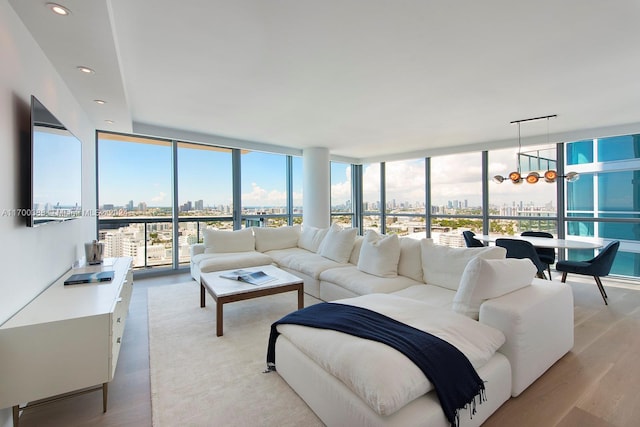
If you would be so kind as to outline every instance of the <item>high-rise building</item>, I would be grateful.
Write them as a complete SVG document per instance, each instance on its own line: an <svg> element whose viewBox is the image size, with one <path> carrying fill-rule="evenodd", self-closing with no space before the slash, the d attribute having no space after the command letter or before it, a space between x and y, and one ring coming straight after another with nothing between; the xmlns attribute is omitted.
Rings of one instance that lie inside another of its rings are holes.
<svg viewBox="0 0 640 427"><path fill-rule="evenodd" d="M105 248L105 257L118 257L123 255L122 246L123 234L119 231L110 231L106 233L104 238Z"/></svg>
<svg viewBox="0 0 640 427"><path fill-rule="evenodd" d="M457 229L441 233L438 237L438 244L447 246L452 247L465 247L466 245L464 239L462 235L462 229Z"/></svg>
<svg viewBox="0 0 640 427"><path fill-rule="evenodd" d="M605 243L615 240L620 240L621 244L610 273L636 277L640 276L640 226L636 221L640 207L640 134L586 140L567 143L566 170L580 173L579 180L567 184L566 201L567 216L575 219L567 221L567 237L579 236L601 238ZM569 259L581 259L582 254L577 251L569 251ZM588 218L587 222L579 218Z"/></svg>
<svg viewBox="0 0 640 427"><path fill-rule="evenodd" d="M139 247L140 243L130 237L122 238L122 256L129 256L135 259L138 255L140 248L144 253L144 247Z"/></svg>

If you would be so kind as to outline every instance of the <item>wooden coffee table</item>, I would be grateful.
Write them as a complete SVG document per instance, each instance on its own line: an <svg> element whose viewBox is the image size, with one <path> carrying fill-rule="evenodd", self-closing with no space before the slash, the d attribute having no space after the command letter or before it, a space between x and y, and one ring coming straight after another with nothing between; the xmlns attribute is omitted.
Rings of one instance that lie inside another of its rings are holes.
<svg viewBox="0 0 640 427"><path fill-rule="evenodd" d="M223 304L292 291L298 291L298 309L304 308L304 295L303 280L296 276L271 265L265 265L256 267L245 268L241 270L254 271L261 271L277 279L261 285L250 284L240 281L223 278L219 276L239 269L227 270L201 274L200 285L200 307L205 307L205 289L211 295L216 302L216 336L223 336Z"/></svg>

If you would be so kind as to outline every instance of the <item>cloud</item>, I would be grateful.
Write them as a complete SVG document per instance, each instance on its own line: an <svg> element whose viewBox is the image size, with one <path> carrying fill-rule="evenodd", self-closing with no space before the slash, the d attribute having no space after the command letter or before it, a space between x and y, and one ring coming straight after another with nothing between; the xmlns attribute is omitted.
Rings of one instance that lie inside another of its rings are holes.
<svg viewBox="0 0 640 427"><path fill-rule="evenodd" d="M404 161L388 162L385 165L385 183L386 197L388 202L395 199L397 203L408 202L412 204L416 203L420 204L424 203L425 197L425 167L424 158ZM378 163L363 166L363 200L366 202L376 202L380 200L380 166Z"/></svg>
<svg viewBox="0 0 640 427"><path fill-rule="evenodd" d="M332 183L331 188L331 204L334 205L344 204L347 200L352 200L351 166L350 165L334 163L331 170L332 174L331 179ZM340 175L340 167L345 166L341 177ZM343 181L335 182L340 179ZM335 173L338 176L334 176Z"/></svg>
<svg viewBox="0 0 640 427"><path fill-rule="evenodd" d="M409 161L393 162L386 163L385 168L386 200L389 202L395 199L396 203L408 202L412 204L424 205L425 197L425 163L423 159Z"/></svg>
<svg viewBox="0 0 640 427"><path fill-rule="evenodd" d="M269 191L259 186L256 182L251 183L252 188L251 192L242 194L242 204L245 206L286 206L286 192L274 190Z"/></svg>
<svg viewBox="0 0 640 427"><path fill-rule="evenodd" d="M151 200L152 202L156 203L164 201L167 195L165 192L161 192L156 196L152 197Z"/></svg>
<svg viewBox="0 0 640 427"><path fill-rule="evenodd" d="M368 202L376 202L380 200L380 164L378 163L373 164L363 165L363 201Z"/></svg>
<svg viewBox="0 0 640 427"><path fill-rule="evenodd" d="M331 187L331 203L335 205L336 204L343 204L347 201L352 199L352 192L351 179L349 178L348 180L340 183L334 184Z"/></svg>
<svg viewBox="0 0 640 427"><path fill-rule="evenodd" d="M302 206L303 204L303 194L300 192L293 191L293 202L294 206Z"/></svg>
<svg viewBox="0 0 640 427"><path fill-rule="evenodd" d="M437 206L446 205L449 200L467 200L471 206L480 206L482 198L482 158L480 152L436 157L431 159L431 194L432 204Z"/></svg>

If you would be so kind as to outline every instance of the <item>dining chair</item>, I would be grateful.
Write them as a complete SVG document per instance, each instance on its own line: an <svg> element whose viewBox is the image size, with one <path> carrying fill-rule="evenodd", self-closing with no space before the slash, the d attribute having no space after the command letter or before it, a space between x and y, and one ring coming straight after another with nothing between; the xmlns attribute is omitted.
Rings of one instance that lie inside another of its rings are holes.
<svg viewBox="0 0 640 427"><path fill-rule="evenodd" d="M550 265L555 263L556 257L555 248L542 248L533 246L535 249L540 259L543 263L547 264L547 270L550 278L551 274ZM551 233L539 231L525 231L521 233L521 236L541 237L546 238L552 238L554 237Z"/></svg>
<svg viewBox="0 0 640 427"><path fill-rule="evenodd" d="M473 237L475 233L471 231L463 231L463 236L467 247L484 247L484 244L478 240Z"/></svg>
<svg viewBox="0 0 640 427"><path fill-rule="evenodd" d="M496 246L500 246L506 249L506 258L530 259L537 268L537 277L538 277L546 280L545 271L548 267L548 265L541 261L533 245L529 242L523 240L503 238L500 238L495 241Z"/></svg>
<svg viewBox="0 0 640 427"><path fill-rule="evenodd" d="M603 286L600 278L609 274L620 244L620 241L612 241L603 249L593 259L585 261L559 261L556 265L556 270L564 272L561 280L564 284L568 273L593 276L603 298L605 305L608 305L606 292Z"/></svg>

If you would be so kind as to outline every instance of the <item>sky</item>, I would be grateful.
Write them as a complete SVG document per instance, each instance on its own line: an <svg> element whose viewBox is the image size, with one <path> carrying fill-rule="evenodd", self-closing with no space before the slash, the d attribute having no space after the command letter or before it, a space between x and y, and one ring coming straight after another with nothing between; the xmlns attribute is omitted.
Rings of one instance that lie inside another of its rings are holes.
<svg viewBox="0 0 640 427"><path fill-rule="evenodd" d="M171 145L167 144L134 144L110 140L99 143L100 206L106 203L121 206L133 200L135 207L142 201L149 206L171 206ZM189 201L204 200L204 206L231 205L232 198L231 150L203 150L183 147L178 149L178 180L179 205ZM432 204L445 206L449 200L467 201L469 206L481 206L481 153L474 153L435 157L431 161L432 187ZM286 202L286 157L282 155L254 152L242 154L242 205L246 207L284 206ZM424 159L386 162L387 201L424 203ZM497 205L520 203L532 203L538 206L549 204L556 205L555 185L545 183L513 185L509 182L498 184L489 182L490 203ZM344 203L351 198L350 165L332 162L331 173L332 205ZM490 151L489 176L496 174L506 175L516 167L516 148ZM363 168L364 202L375 202L379 200L380 164L366 164ZM302 159L295 157L294 162L294 205L302 205ZM525 152L540 147L526 147Z"/></svg>
<svg viewBox="0 0 640 427"><path fill-rule="evenodd" d="M171 179L171 144L135 144L117 141L104 140L99 143L99 176L100 184L99 205L110 204L122 206L133 200L135 206L144 201L149 207L159 206L164 207L171 205L172 184ZM205 206L232 205L232 161L231 150L205 150L182 147L178 149L178 184L179 204L203 200ZM242 179L241 188L243 206L286 206L286 156L257 152L248 152L241 156ZM294 204L302 205L302 158L294 158Z"/></svg>
<svg viewBox="0 0 640 427"><path fill-rule="evenodd" d="M481 168L481 152L469 153L435 157L431 159L432 204L440 206L454 200L468 201L469 206L480 206L482 201ZM387 202L395 198L397 202L404 201L412 202L419 201L424 202L425 182L424 159L386 162L385 170L387 193ZM510 183L496 184L492 180L489 184L490 203L498 205L523 202L544 205L548 203L556 204L555 185L545 183L514 185ZM490 151L489 160L489 176L499 174L506 175L516 168L516 148L511 149ZM380 188L380 164L363 164L363 198L365 202L375 202L379 200ZM332 202L346 200L350 195L350 170L346 164L340 169L335 165L332 170ZM339 182L333 175L333 171L340 173L343 181ZM523 152L542 147L527 147Z"/></svg>

